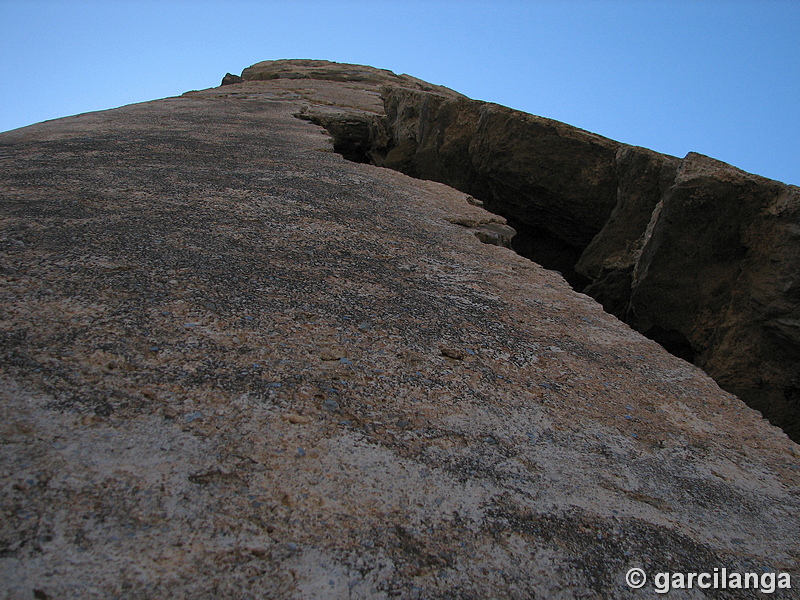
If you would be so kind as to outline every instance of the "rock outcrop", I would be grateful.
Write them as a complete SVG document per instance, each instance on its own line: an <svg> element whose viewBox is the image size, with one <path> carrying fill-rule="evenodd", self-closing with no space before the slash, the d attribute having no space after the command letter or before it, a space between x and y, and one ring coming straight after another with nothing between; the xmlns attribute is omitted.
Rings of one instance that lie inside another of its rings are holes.
<svg viewBox="0 0 800 600"><path fill-rule="evenodd" d="M762 590L781 580L773 598L800 598L800 450L784 434L698 369L633 330L558 276L504 247L480 242L480 231L509 237L504 218L479 207L481 196L340 157L326 131L310 122L354 124L370 133L360 158L424 166L388 127L385 99L424 93L430 102L486 112L513 137L542 127L549 136L587 136L593 145L582 173L621 198L592 209L586 181L564 182L576 196L565 207L583 223L563 230L564 243L594 244L599 232L624 249L615 264L630 271L630 304L655 288L661 252L674 243L664 224L686 218L680 209L692 195L697 178L751 190L754 206L762 193L749 177L662 157L533 119L517 126L510 110L469 103L457 94L375 69L315 61L283 62L245 69L242 82L118 109L66 118L0 134L0 439L0 591L9 600L37 598L657 598L656 573L754 573ZM494 166L498 184L524 193L524 185L502 180L520 160L512 151ZM780 305L760 308L776 335L792 337ZM690 597L752 598L751 589L686 590ZM458 159L460 130L442 129L445 164ZM643 589L631 590L624 577L635 566L651 576ZM607 183L607 169L625 162L628 175ZM790 194L770 209L781 220L793 198ZM490 164L492 149L476 138L474 151ZM597 259L607 277L615 267ZM647 221L643 242L635 224Z"/></svg>
<svg viewBox="0 0 800 600"><path fill-rule="evenodd" d="M360 111L312 110L307 116L333 134L337 151L350 159L392 168L415 177L443 182L482 200L488 209L505 217L518 232L512 246L523 255L564 274L573 287L595 297L608 310L681 357L698 364L728 390L738 395L797 440L800 436L800 189L750 174L694 152L682 159L627 145L554 121L439 90L412 89L390 80L382 89L385 115Z"/></svg>
<svg viewBox="0 0 800 600"><path fill-rule="evenodd" d="M244 81L242 77L237 75L234 75L230 73L226 73L222 80L221 85L228 85L232 84L241 83Z"/></svg>

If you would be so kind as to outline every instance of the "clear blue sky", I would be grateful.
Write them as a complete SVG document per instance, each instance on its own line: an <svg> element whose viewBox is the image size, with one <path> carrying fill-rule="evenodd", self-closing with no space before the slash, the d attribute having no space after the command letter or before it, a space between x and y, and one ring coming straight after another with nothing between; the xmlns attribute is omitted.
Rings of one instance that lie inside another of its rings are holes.
<svg viewBox="0 0 800 600"><path fill-rule="evenodd" d="M620 141L679 156L697 150L746 170L792 184L800 184L800 0L673 0L427 1L292 1L0 0L0 131L58 117L165 97L218 85L226 71L236 73L258 61L283 58L314 58L373 65L447 86L476 99L486 100L562 121Z"/></svg>

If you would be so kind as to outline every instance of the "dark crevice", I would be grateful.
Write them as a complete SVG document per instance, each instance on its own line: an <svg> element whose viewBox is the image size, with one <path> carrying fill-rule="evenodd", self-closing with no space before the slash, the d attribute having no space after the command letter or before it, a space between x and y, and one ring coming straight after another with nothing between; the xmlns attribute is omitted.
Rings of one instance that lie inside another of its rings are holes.
<svg viewBox="0 0 800 600"><path fill-rule="evenodd" d="M667 330L655 325L643 334L655 341L672 354L689 362L695 363L696 351L687 339L681 332L674 330Z"/></svg>
<svg viewBox="0 0 800 600"><path fill-rule="evenodd" d="M366 118L346 118L338 115L332 117L305 113L305 112L294 114L297 118L309 121L326 129L332 137L334 151L350 161L365 164L376 164L370 154L374 144L370 123Z"/></svg>
<svg viewBox="0 0 800 600"><path fill-rule="evenodd" d="M712 347L696 348L691 342L693 312L704 302L719 305L726 298L705 294L711 271L697 271L704 259L714 266L719 289L729 298L730 275L745 257L742 253L721 256L719 252L738 247L738 229L728 224L746 222L736 203L719 203L727 211L707 234L703 228L706 221L690 214L677 224L659 208L666 197L671 197L673 211L710 198L728 198L730 191L704 180L711 192L700 191L696 200L691 187L674 188L678 169L685 161L639 148L626 146L574 128L493 105L461 99L450 100L401 89L383 89L387 117L350 110L317 112L312 108L296 116L322 126L332 135L334 151L351 161L393 169L413 177L441 182L480 200L485 209L503 217L516 232L509 245L518 254L550 270L558 271L575 290L592 296L609 312L680 358L704 368L716 350ZM707 371L722 387L739 396L796 440L800 440L800 411L797 387L783 383L797 371L796 365L780 356L797 348L794 320L772 318L763 325L789 338L791 348L770 349L764 365L774 362L777 375L769 385L763 385L758 365L746 374L731 371L724 361L714 358L716 371ZM683 268L664 260L685 260L679 251L655 256L662 262L654 266L653 256L659 245L641 250L645 232L656 218L672 227L661 239L676 239L690 248ZM639 273L645 268L655 273L643 290ZM505 240L479 237L483 241L508 245ZM687 243L689 229L698 231ZM705 156L705 164L718 165ZM739 360L728 356L731 366Z"/></svg>
<svg viewBox="0 0 800 600"><path fill-rule="evenodd" d="M559 272L576 291L584 291L592 280L577 272L575 266L586 247L568 243L541 226L527 224L498 207L495 195L488 191L481 178L469 177L454 188L472 195L481 202L485 209L505 218L516 233L509 244L501 243L497 244L508 246L518 254L548 269ZM388 167L413 177L427 179L413 164L396 160L396 154L406 154L404 147L410 146L408 140L397 142L386 135L386 124L377 119L371 119L360 116L336 116L301 113L294 116L325 128L332 137L334 151L351 162L387 167L387 156L395 155L395 161L388 161ZM375 138L385 138L381 144ZM452 186L452 181L441 181ZM439 181L444 178L430 178Z"/></svg>
<svg viewBox="0 0 800 600"><path fill-rule="evenodd" d="M510 217L509 224L518 232L511 242L511 248L520 255L548 269L559 272L573 288L582 292L591 281L575 271L575 266L582 253L583 249L568 244L553 235L545 229L540 227L521 225Z"/></svg>
<svg viewBox="0 0 800 600"><path fill-rule="evenodd" d="M358 163L371 163L372 161L369 155L370 146L369 137L369 130L366 123L357 121L351 121L349 122L340 122L340 134L334 137L334 151L350 161Z"/></svg>
<svg viewBox="0 0 800 600"><path fill-rule="evenodd" d="M505 218L517 234L506 245L520 255L548 269L560 273L574 290L592 295L592 280L578 272L575 267L587 246L572 244L555 235L544 227L526 223L500 208L504 203L499 203L487 184L478 177L466 175L454 187L477 198L485 209ZM334 151L348 160L359 163L388 167L413 177L427 179L416 164L396 159L397 154L411 155L417 148L410 140L395 141L386 134L388 127L384 121L359 116L353 117L322 115L302 113L295 115L301 119L310 121L326 129L332 138ZM679 332L662 335L653 327L653 334L645 333L675 355L687 360L695 354L686 340L678 340ZM606 310L621 318L625 308L614 294L605 302L598 298ZM630 273L620 287L630 284ZM601 297L606 287L597 290ZM395 160L386 160L394 154ZM452 180L442 182L452 185ZM432 178L439 181L447 178Z"/></svg>

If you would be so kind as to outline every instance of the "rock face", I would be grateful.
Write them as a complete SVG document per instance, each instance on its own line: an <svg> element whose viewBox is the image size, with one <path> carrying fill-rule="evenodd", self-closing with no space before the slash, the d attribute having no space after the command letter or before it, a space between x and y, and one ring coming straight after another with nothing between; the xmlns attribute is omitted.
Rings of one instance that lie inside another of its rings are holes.
<svg viewBox="0 0 800 600"><path fill-rule="evenodd" d="M240 83L244 81L242 77L228 73L222 79L221 85L228 85L233 84Z"/></svg>
<svg viewBox="0 0 800 600"><path fill-rule="evenodd" d="M564 124L438 90L409 89L392 82L382 89L385 115L326 112L308 116L332 133L337 150L346 157L395 169L413 176L442 182L482 199L488 209L506 217L518 234L511 245L520 253L548 267L559 270L574 287L596 298L605 308L683 358L694 362L799 441L800 429L800 189L746 173L694 152L681 159L613 141Z"/></svg>
<svg viewBox="0 0 800 600"><path fill-rule="evenodd" d="M427 92L434 103L473 107L457 94L375 69L315 61L282 62L245 69L244 82L113 110L62 119L0 134L0 266L0 470L0 588L3 598L657 598L656 572L754 572L766 589L768 573L788 573L771 598L800 598L800 452L792 441L699 370L633 330L551 272L499 245L480 243L479 231L510 235L503 218L481 208L473 197L441 184L341 158L327 133L307 120L367 130L361 158L414 163L416 152L396 146L383 104L390 84L398 98ZM631 165L617 203L590 210L587 182L565 183L577 195L567 210L585 219L568 237L589 244L593 226L617 244L634 241L616 264L631 270L631 304L655 288L661 247L674 243L662 225L679 218L698 178L761 194L748 175L722 175L703 158L679 161L582 134L593 143L584 173L603 188L609 163ZM792 336L779 305L760 307L775 335ZM630 567L643 567L651 577L642 590L631 590L624 581ZM455 160L461 130L443 129L446 162ZM514 136L540 129L557 138L560 131L532 117ZM719 589L714 598L752 597L753 590ZM491 108L498 123L514 132L510 111ZM519 159L509 155L496 169L498 183ZM779 220L793 199L788 196L771 210ZM491 150L475 140L475 151L490 161ZM634 223L648 221L642 243ZM644 219L648 205L662 220Z"/></svg>
<svg viewBox="0 0 800 600"><path fill-rule="evenodd" d="M633 270L632 294L629 309L633 322L644 332L656 331L677 337L690 351L695 360L726 389L739 395L787 430L795 439L800 439L800 194L798 188L750 175L703 156L691 154L682 161L675 179L656 207L640 257Z"/></svg>

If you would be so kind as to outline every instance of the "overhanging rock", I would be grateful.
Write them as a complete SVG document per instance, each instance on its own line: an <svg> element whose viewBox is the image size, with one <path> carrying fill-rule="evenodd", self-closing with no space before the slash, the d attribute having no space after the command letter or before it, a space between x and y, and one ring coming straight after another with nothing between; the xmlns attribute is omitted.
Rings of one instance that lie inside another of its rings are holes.
<svg viewBox="0 0 800 600"><path fill-rule="evenodd" d="M334 136L334 148L348 158L391 168L418 177L442 182L480 198L488 209L505 217L518 233L511 245L523 255L562 273L574 287L596 298L608 310L677 355L702 367L723 387L739 396L798 441L800 436L800 189L744 172L695 152L682 159L627 145L552 120L469 99L446 90L404 85L401 81L386 80L381 90L384 112L310 106L303 115L324 126Z"/></svg>

